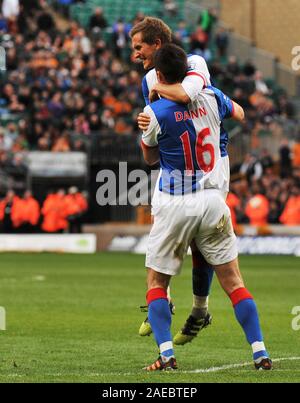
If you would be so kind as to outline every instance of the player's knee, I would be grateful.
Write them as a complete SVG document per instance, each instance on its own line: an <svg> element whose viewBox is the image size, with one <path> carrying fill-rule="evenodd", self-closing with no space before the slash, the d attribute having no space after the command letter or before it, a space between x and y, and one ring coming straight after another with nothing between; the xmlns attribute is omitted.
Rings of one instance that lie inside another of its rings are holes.
<svg viewBox="0 0 300 403"><path fill-rule="evenodd" d="M152 289L161 288L167 291L170 279L170 276L167 275L162 273L156 272L155 270L148 268L147 281L147 283L148 291Z"/></svg>
<svg viewBox="0 0 300 403"><path fill-rule="evenodd" d="M224 290L228 296L232 295L237 289L244 288L244 282L239 279L231 279L224 283L224 286L222 286Z"/></svg>
<svg viewBox="0 0 300 403"><path fill-rule="evenodd" d="M237 259L236 259L232 261L232 262L214 267L220 284L229 297L236 289L243 288L244 284L239 270L238 265Z"/></svg>

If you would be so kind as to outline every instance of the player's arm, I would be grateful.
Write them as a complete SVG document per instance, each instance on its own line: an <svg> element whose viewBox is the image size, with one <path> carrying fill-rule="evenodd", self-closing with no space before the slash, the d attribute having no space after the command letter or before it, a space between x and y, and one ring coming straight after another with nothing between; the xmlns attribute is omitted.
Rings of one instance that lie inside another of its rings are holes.
<svg viewBox="0 0 300 403"><path fill-rule="evenodd" d="M208 70L207 65L203 57L194 55L188 59L189 63L189 69L186 76L181 84L173 84L169 85L158 83L153 87L149 95L150 103L153 96L154 97L157 93L158 94L167 99L177 102L186 104L195 101L203 88L210 84L210 75Z"/></svg>
<svg viewBox="0 0 300 403"><path fill-rule="evenodd" d="M159 155L158 146L150 147L145 144L142 139L141 148L142 146L142 148L144 159L147 165L151 166L156 165L159 161Z"/></svg>
<svg viewBox="0 0 300 403"><path fill-rule="evenodd" d="M147 130L151 120L150 116L146 113L144 112L140 112L137 118L138 126L140 130L145 131Z"/></svg>
<svg viewBox="0 0 300 403"><path fill-rule="evenodd" d="M224 119L231 118L240 122L243 123L245 119L245 115L244 110L241 106L222 93L226 100L224 101L224 105L222 106L223 110L222 120Z"/></svg>
<svg viewBox="0 0 300 403"><path fill-rule="evenodd" d="M138 114L137 120L138 126L140 130L145 131L147 130L150 123L150 117L147 113L143 112L142 112ZM149 96L150 96L149 89L146 77L148 76L146 75L145 75L142 81L142 89L143 95L145 102L146 105L149 105L150 101Z"/></svg>
<svg viewBox="0 0 300 403"><path fill-rule="evenodd" d="M245 115L244 110L239 104L231 100L231 101L233 105L233 109L232 118L242 123L243 123L245 119Z"/></svg>
<svg viewBox="0 0 300 403"><path fill-rule="evenodd" d="M232 100L219 89L215 87L210 86L209 89L213 91L215 95L218 105L220 119L221 121L225 119L232 118L240 122L243 122L245 117L244 110L239 104Z"/></svg>
<svg viewBox="0 0 300 403"><path fill-rule="evenodd" d="M181 83L173 84L166 84L159 83L155 84L151 91L149 95L149 98L150 102L156 101L154 100L157 99L157 94L158 94L162 97L179 103L183 103L186 104L190 102L190 99L183 87Z"/></svg>
<svg viewBox="0 0 300 403"><path fill-rule="evenodd" d="M141 146L145 162L150 166L154 165L159 162L159 149L157 140L157 136L160 130L159 125L156 118L154 113L150 107L146 106L144 109L144 113L150 116L150 123L148 128L143 133L141 142Z"/></svg>
<svg viewBox="0 0 300 403"><path fill-rule="evenodd" d="M149 105L150 102L149 97L149 89L146 77L146 74L143 78L142 83L142 91L144 99L146 105Z"/></svg>

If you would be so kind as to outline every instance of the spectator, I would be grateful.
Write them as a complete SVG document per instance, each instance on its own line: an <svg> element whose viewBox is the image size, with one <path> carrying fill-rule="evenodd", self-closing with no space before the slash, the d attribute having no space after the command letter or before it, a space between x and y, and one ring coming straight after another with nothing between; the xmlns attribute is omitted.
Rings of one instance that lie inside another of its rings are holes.
<svg viewBox="0 0 300 403"><path fill-rule="evenodd" d="M134 18L132 22L132 26L133 26L140 22L144 20L145 16L145 15L142 11L138 11Z"/></svg>
<svg viewBox="0 0 300 403"><path fill-rule="evenodd" d="M89 55L91 52L91 42L86 33L84 29L79 29L78 34L79 48L83 55Z"/></svg>
<svg viewBox="0 0 300 403"><path fill-rule="evenodd" d="M267 149L264 148L262 151L262 155L260 159L261 164L263 168L263 172L266 173L266 171L274 166L274 162L272 157Z"/></svg>
<svg viewBox="0 0 300 403"><path fill-rule="evenodd" d="M81 134L87 135L90 134L90 129L89 124L84 114L82 113L78 115L74 122L74 128L76 132L76 133Z"/></svg>
<svg viewBox="0 0 300 403"><path fill-rule="evenodd" d="M14 140L10 137L7 135L5 135L3 128L0 128L0 151L7 151L11 150L13 143Z"/></svg>
<svg viewBox="0 0 300 403"><path fill-rule="evenodd" d="M24 0L22 2L23 4L20 5L20 11L16 22L17 26L17 30L18 34L24 34L29 31L28 21L26 17L26 12L28 9L26 11L26 6L24 5ZM30 10L30 7L29 8ZM17 40L16 41L17 43Z"/></svg>
<svg viewBox="0 0 300 403"><path fill-rule="evenodd" d="M50 144L51 146L49 139L45 134L44 136L38 139L38 143L37 145L38 151L49 151L50 149Z"/></svg>
<svg viewBox="0 0 300 403"><path fill-rule="evenodd" d="M29 147L27 139L25 135L23 134L19 134L19 135L15 141L11 149L14 154L23 151L28 150Z"/></svg>
<svg viewBox="0 0 300 403"><path fill-rule="evenodd" d="M124 51L128 45L129 38L128 36L128 32L126 32L126 26L124 22L120 19L115 26L114 33L113 31L112 41L115 55L120 59L123 59L124 55Z"/></svg>
<svg viewBox="0 0 300 403"><path fill-rule="evenodd" d="M111 110L107 108L108 109L104 109L102 114L101 117L101 121L104 127L108 128L109 129L113 129L115 125L115 122L112 111Z"/></svg>
<svg viewBox="0 0 300 403"><path fill-rule="evenodd" d="M300 166L300 141L297 141L293 146L292 154L293 156L293 161L292 159L293 167L295 168L299 168Z"/></svg>
<svg viewBox="0 0 300 403"><path fill-rule="evenodd" d="M256 68L252 61L253 60L247 60L244 65L243 68L243 72L245 75L245 76L249 78L253 78L256 71Z"/></svg>
<svg viewBox="0 0 300 403"><path fill-rule="evenodd" d="M58 8L67 19L69 16L69 9L70 5L75 1L73 0L58 0Z"/></svg>
<svg viewBox="0 0 300 403"><path fill-rule="evenodd" d="M258 91L263 94L266 95L267 95L271 92L270 91L268 87L263 79L263 75L262 72L258 71L256 71L254 75L255 87L256 91Z"/></svg>
<svg viewBox="0 0 300 403"><path fill-rule="evenodd" d="M177 28L175 31L175 36L177 40L184 44L188 44L190 41L190 36L187 27L186 21L184 20L180 20L178 23Z"/></svg>
<svg viewBox="0 0 300 403"><path fill-rule="evenodd" d="M169 17L176 17L178 12L178 8L177 5L174 0L164 0L164 5L163 3L164 9L164 15L168 16Z"/></svg>
<svg viewBox="0 0 300 403"><path fill-rule="evenodd" d="M249 99L251 104L256 110L260 112L260 116L265 116L274 113L275 109L274 103L271 99L266 97L264 94L259 91L256 91L250 95Z"/></svg>
<svg viewBox="0 0 300 403"><path fill-rule="evenodd" d="M18 227L20 226L21 222L19 215L20 210L18 204L20 200L15 194L15 191L9 190L6 195L5 199L0 202L0 220L2 224L2 228L4 233L10 233L15 232Z"/></svg>
<svg viewBox="0 0 300 403"><path fill-rule="evenodd" d="M257 194L250 198L250 199L246 205L245 212L245 213L249 219L250 225L257 226L264 226L267 224L267 220L269 212L269 203L267 199L264 195L260 194Z"/></svg>
<svg viewBox="0 0 300 403"><path fill-rule="evenodd" d="M21 222L22 224L21 231L25 233L29 233L36 232L40 216L40 207L38 202L33 196L31 191L30 190L26 190L23 198L21 201L22 206L21 215Z"/></svg>
<svg viewBox="0 0 300 403"><path fill-rule="evenodd" d="M270 203L270 207L268 217L268 223L273 224L278 224L279 222L280 212L280 208L277 202L273 200L271 200Z"/></svg>
<svg viewBox="0 0 300 403"><path fill-rule="evenodd" d="M281 141L281 145L279 150L280 158L280 174L281 178L285 178L289 176L291 173L291 166L292 168L291 159L291 152L289 146L289 142L286 138Z"/></svg>
<svg viewBox="0 0 300 403"><path fill-rule="evenodd" d="M200 27L197 27L195 31L192 33L191 38L191 52L193 52L200 55L200 54L204 54L204 52L206 49L208 40L208 36L206 32Z"/></svg>
<svg viewBox="0 0 300 403"><path fill-rule="evenodd" d="M100 7L96 7L93 16L92 14L90 18L89 25L90 29L94 32L98 32L104 29L108 26L107 21L103 13L103 9Z"/></svg>
<svg viewBox="0 0 300 403"><path fill-rule="evenodd" d="M65 192L62 188L56 193L50 193L47 197L43 204L42 213L44 217L41 228L46 232L55 233L61 233L67 229L68 225L67 218L66 220L67 215L67 211L65 201Z"/></svg>
<svg viewBox="0 0 300 403"><path fill-rule="evenodd" d="M232 224L234 229L236 229L237 224L237 220L236 213L237 209L239 209L241 204L240 200L237 196L237 195L232 192L230 192L227 197L226 202L226 203L230 209L231 215Z"/></svg>
<svg viewBox="0 0 300 403"><path fill-rule="evenodd" d="M300 194L299 187L295 186L292 189L291 194L283 211L280 217L280 222L285 225L300 225Z"/></svg>
<svg viewBox="0 0 300 403"><path fill-rule="evenodd" d="M89 126L91 131L98 131L100 130L102 126L99 116L96 114L92 114L89 118Z"/></svg>
<svg viewBox="0 0 300 403"><path fill-rule="evenodd" d="M38 15L37 20L37 25L39 30L42 31L49 33L51 35L53 35L56 27L55 22L51 14L46 10L42 10Z"/></svg>
<svg viewBox="0 0 300 403"><path fill-rule="evenodd" d="M248 183L251 184L252 179L257 180L261 178L263 172L263 168L261 163L255 156L248 153L247 155L246 153L245 159L243 163L240 168L240 172L241 174L246 176Z"/></svg>
<svg viewBox="0 0 300 403"><path fill-rule="evenodd" d="M245 92L243 92L243 90L239 88L236 88L234 91L233 99L238 103L245 109L249 110L251 107L251 105L249 101L249 98Z"/></svg>
<svg viewBox="0 0 300 403"><path fill-rule="evenodd" d="M116 134L122 135L125 134L131 134L132 132L132 126L127 123L126 122L123 117L118 117L120 118L117 118L114 130Z"/></svg>
<svg viewBox="0 0 300 403"><path fill-rule="evenodd" d="M292 119L295 118L295 114L296 114L294 105L293 104L287 97L286 95L282 95L279 97L278 106L278 113L284 116L288 119Z"/></svg>
<svg viewBox="0 0 300 403"><path fill-rule="evenodd" d="M215 8L210 8L202 11L199 18L198 23L199 24L201 25L201 29L207 34L208 38L210 37L213 27L217 21L217 12Z"/></svg>
<svg viewBox="0 0 300 403"><path fill-rule="evenodd" d="M78 191L77 187L74 186L69 188L68 194L65 198L67 219L69 223L69 233L82 233L81 227L83 214L87 211L87 202L83 194Z"/></svg>
<svg viewBox="0 0 300 403"><path fill-rule="evenodd" d="M50 113L52 114L53 118L60 119L63 115L65 110L64 106L62 102L62 93L60 92L56 92L52 97L50 101L48 102L47 106Z"/></svg>
<svg viewBox="0 0 300 403"><path fill-rule="evenodd" d="M84 142L80 139L76 139L73 144L72 150L76 152L86 152L86 147Z"/></svg>
<svg viewBox="0 0 300 403"><path fill-rule="evenodd" d="M220 27L217 32L216 35L215 40L216 46L218 50L218 58L220 58L220 59L225 57L227 53L228 43L229 45L229 40L227 32L223 27Z"/></svg>
<svg viewBox="0 0 300 403"><path fill-rule="evenodd" d="M240 74L241 70L237 60L236 56L232 55L230 57L229 55L228 63L226 67L226 71L230 76L232 79Z"/></svg>
<svg viewBox="0 0 300 403"><path fill-rule="evenodd" d="M52 151L55 152L69 152L71 149L70 140L68 132L64 131L63 134L56 139L52 148Z"/></svg>

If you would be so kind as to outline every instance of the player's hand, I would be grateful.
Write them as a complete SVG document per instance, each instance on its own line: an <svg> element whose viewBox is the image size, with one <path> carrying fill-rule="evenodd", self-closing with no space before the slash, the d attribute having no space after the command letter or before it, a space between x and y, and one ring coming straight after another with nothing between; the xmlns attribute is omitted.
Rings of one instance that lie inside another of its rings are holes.
<svg viewBox="0 0 300 403"><path fill-rule="evenodd" d="M148 129L150 122L151 118L150 117L147 113L141 112L143 113L139 113L137 120L139 129L143 131L146 131Z"/></svg>
<svg viewBox="0 0 300 403"><path fill-rule="evenodd" d="M159 99L159 95L157 91L154 89L153 89L150 91L149 98L150 103L157 101Z"/></svg>

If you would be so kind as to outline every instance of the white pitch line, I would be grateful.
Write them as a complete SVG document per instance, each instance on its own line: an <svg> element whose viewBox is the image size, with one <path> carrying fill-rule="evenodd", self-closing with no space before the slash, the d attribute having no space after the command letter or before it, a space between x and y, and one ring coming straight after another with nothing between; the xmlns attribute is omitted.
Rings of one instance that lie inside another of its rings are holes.
<svg viewBox="0 0 300 403"><path fill-rule="evenodd" d="M205 369L198 369L187 371L175 371L165 372L165 374L172 374L170 375L178 374L182 374L205 373L216 372L229 369L239 368L251 365L253 365L253 361L251 362L247 362L236 364L231 364L225 365L218 367L213 367ZM93 373L81 374L75 373L77 374L71 373L67 374L57 373L52 373L43 374L43 376L50 377L68 377L72 376L77 377L81 376L90 377L113 376L135 376L142 372L122 373L111 372L109 373ZM300 357L284 357L282 358L278 358L272 359L273 363L275 362L288 361L293 361L300 360ZM31 375L19 374L9 374L7 375L0 375L0 379L2 377L21 378L25 377L29 378ZM143 372L145 374L147 372Z"/></svg>
<svg viewBox="0 0 300 403"><path fill-rule="evenodd" d="M187 371L179 371L182 373L203 373L216 372L224 370L238 368L247 366L253 364L253 360L252 362L248 362L237 364L231 364L218 367L213 367L205 369L199 369ZM272 362L289 361L300 360L300 357L286 357L284 358L280 358L272 359Z"/></svg>

